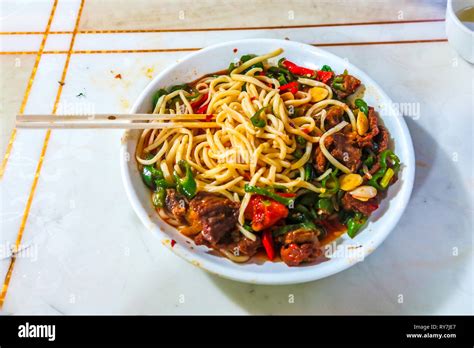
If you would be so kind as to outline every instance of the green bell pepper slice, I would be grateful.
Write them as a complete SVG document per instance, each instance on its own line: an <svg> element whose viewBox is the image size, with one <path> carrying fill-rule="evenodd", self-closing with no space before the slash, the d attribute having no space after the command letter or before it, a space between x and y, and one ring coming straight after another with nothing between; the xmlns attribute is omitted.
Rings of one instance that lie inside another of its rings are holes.
<svg viewBox="0 0 474 348"><path fill-rule="evenodd" d="M368 184L378 189L379 190L383 190L387 188L388 184L384 187L383 185L379 184L379 179L384 177L387 171L388 164L387 163L387 157L391 160L393 164L391 168L396 174L400 167L400 159L396 156L392 150L388 149L380 153L380 161L379 159L380 168L372 177L368 182Z"/></svg>
<svg viewBox="0 0 474 348"><path fill-rule="evenodd" d="M363 226L366 223L367 219L364 215L359 212L356 212L353 217L349 218L346 223L347 230L347 234L352 238L356 237L355 236L358 232Z"/></svg>
<svg viewBox="0 0 474 348"><path fill-rule="evenodd" d="M248 184L245 184L244 188L245 192L250 193L252 193L262 195L270 198L274 200L287 206L293 206L295 201L294 198L281 196L278 194L267 189L255 186L252 186Z"/></svg>
<svg viewBox="0 0 474 348"><path fill-rule="evenodd" d="M184 160L180 160L178 163L181 169L185 171L185 175L183 178L179 177L178 173L175 171L173 175L175 179L176 183L176 187L179 193L183 194L186 198L191 199L196 195L197 191L197 184L194 178L191 166L188 162Z"/></svg>

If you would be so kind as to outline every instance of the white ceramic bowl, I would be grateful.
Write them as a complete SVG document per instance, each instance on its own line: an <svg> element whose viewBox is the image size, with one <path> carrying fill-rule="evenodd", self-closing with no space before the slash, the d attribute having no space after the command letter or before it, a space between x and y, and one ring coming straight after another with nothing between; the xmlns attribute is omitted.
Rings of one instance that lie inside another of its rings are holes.
<svg viewBox="0 0 474 348"><path fill-rule="evenodd" d="M360 79L366 87L364 99L378 111L384 106L384 114L392 114L382 119L391 134L396 152L403 164L399 179L388 191L388 195L379 208L370 219L368 225L352 240L346 234L337 241L339 248L347 248L348 252L338 252L332 257L318 264L296 267L289 267L282 262L273 262L237 264L223 257L215 256L205 246L198 246L161 220L153 209L148 188L142 182L135 158L135 150L139 131L126 131L122 143L121 164L123 179L127 194L134 209L143 223L162 243L184 259L201 268L223 277L244 282L263 284L289 284L313 281L339 272L356 263L359 257L365 257L378 247L398 222L409 200L414 180L414 154L411 138L405 122L393 106L391 100L367 74L337 56L320 49L305 44L283 40L261 39L249 39L220 44L208 47L190 55L157 75L141 94L131 109L131 113L150 113L152 96L157 89L194 80L202 75L225 69L233 59L247 53L264 54L280 47L284 49L283 56L300 65L315 69L327 63L337 72L341 72L346 68L352 74ZM171 240L175 240L176 244L172 247Z"/></svg>
<svg viewBox="0 0 474 348"><path fill-rule="evenodd" d="M456 13L462 9L474 6L474 0L458 0L456 1L448 0L447 4L446 19L446 32L449 42L459 54L462 57L470 63L474 63L474 31L470 29L464 24L460 20L457 16Z"/></svg>

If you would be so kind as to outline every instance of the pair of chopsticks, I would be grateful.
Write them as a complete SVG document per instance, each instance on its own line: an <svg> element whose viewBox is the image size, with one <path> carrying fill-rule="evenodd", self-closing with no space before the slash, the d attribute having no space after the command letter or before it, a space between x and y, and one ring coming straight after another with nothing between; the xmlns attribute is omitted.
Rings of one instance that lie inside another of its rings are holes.
<svg viewBox="0 0 474 348"><path fill-rule="evenodd" d="M31 114L27 115L16 115L16 128L43 129L147 129L184 128L218 128L217 122L207 122L212 115L194 114L173 115L169 114L102 114L76 115L68 114L64 115L42 114Z"/></svg>

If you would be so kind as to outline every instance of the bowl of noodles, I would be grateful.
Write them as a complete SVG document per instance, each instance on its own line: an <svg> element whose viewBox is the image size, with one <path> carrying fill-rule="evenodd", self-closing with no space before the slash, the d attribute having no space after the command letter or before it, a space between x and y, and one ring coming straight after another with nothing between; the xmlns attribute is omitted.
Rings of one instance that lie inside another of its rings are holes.
<svg viewBox="0 0 474 348"><path fill-rule="evenodd" d="M155 114L146 130L127 129L122 142L121 168L126 191L135 211L143 223L164 245L189 262L217 275L238 281L263 284L287 284L307 282L335 274L362 260L379 246L398 222L408 202L414 181L414 151L407 126L389 98L367 74L339 57L318 48L292 41L265 39L249 39L214 45L192 54L160 73L144 90L130 112Z"/></svg>

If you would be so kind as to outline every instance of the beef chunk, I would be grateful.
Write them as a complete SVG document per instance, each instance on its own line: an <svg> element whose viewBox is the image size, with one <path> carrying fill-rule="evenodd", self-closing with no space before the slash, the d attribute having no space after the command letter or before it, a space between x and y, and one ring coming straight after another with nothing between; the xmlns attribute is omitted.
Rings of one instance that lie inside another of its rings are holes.
<svg viewBox="0 0 474 348"><path fill-rule="evenodd" d="M317 233L316 231L312 231L305 229L298 229L300 230L295 230L287 233L284 235L278 237L277 240L281 243L285 245L291 244L294 243L298 244L314 242L317 238Z"/></svg>
<svg viewBox="0 0 474 348"><path fill-rule="evenodd" d="M311 262L321 255L322 251L319 247L319 242L314 242L312 243L306 243L300 244L292 243L287 245L283 245L280 250L280 255L282 260L289 266L297 266L302 263L307 262Z"/></svg>
<svg viewBox="0 0 474 348"><path fill-rule="evenodd" d="M261 240L257 235L257 239L254 241L245 237L239 232L240 235L236 241L229 244L225 246L225 249L229 250L229 252L240 255L252 256L256 254L258 249L262 246Z"/></svg>
<svg viewBox="0 0 474 348"><path fill-rule="evenodd" d="M369 132L363 136L357 136L357 140L358 144L361 148L364 147L368 147L372 148L374 143L373 144L374 139L379 133L378 119L373 107L369 107L368 115L369 127Z"/></svg>
<svg viewBox="0 0 474 348"><path fill-rule="evenodd" d="M194 240L197 245L202 245L219 250L224 249L233 254L247 256L251 257L256 254L258 250L262 245L260 237L257 236L257 239L254 241L243 236L240 231L236 230L226 236L224 236L219 244L215 244L211 243L206 239L202 233L195 236Z"/></svg>
<svg viewBox="0 0 474 348"><path fill-rule="evenodd" d="M237 224L239 204L219 195L203 192L199 192L191 201L189 205L190 209L190 213L188 215L188 219L191 225L198 223L200 223L202 227L202 237L211 244L217 244L227 235L235 229Z"/></svg>
<svg viewBox="0 0 474 348"><path fill-rule="evenodd" d="M299 229L287 233L284 235L277 237L276 241L282 245L280 252L281 259L289 266L296 266L304 262L310 262L315 260L322 253L319 246L319 242L317 236L317 231L313 231L305 229Z"/></svg>
<svg viewBox="0 0 474 348"><path fill-rule="evenodd" d="M346 166L353 172L359 168L361 164L362 150L358 147L357 138L357 133L346 130L346 126L343 133L339 132L326 138L325 145L329 152L337 159ZM318 173L322 173L325 171L327 160L319 146L315 148L314 159L314 167Z"/></svg>
<svg viewBox="0 0 474 348"><path fill-rule="evenodd" d="M332 86L333 91L337 96L340 99L344 99L355 92L356 89L360 86L361 82L361 81L351 75L347 74L345 75L340 75L336 76L336 78L341 77L343 78L342 86L342 90L337 89L333 87Z"/></svg>
<svg viewBox="0 0 474 348"><path fill-rule="evenodd" d="M326 115L325 122L325 129L327 130L335 126L341 122L343 121L344 111L342 107L335 105L329 108Z"/></svg>
<svg viewBox="0 0 474 348"><path fill-rule="evenodd" d="M240 252L240 254L251 256L255 255L258 249L262 244L260 238L258 237L254 242L250 239L243 237L237 244L237 246Z"/></svg>
<svg viewBox="0 0 474 348"><path fill-rule="evenodd" d="M346 166L353 172L357 171L361 164L361 159L362 153L361 149L357 146L356 137L356 133L350 132L352 133L337 133L332 136L334 148L330 151L333 156Z"/></svg>
<svg viewBox="0 0 474 348"><path fill-rule="evenodd" d="M378 119L376 114L373 108L369 107L368 117L369 123L369 132L363 136L357 136L357 142L360 148L368 147L374 149L378 153L382 152L388 148L389 138L389 134L386 128L378 124Z"/></svg>
<svg viewBox="0 0 474 348"><path fill-rule="evenodd" d="M199 233L194 237L194 241L196 245L204 245L210 247L211 247L210 243L206 240L202 234L203 233Z"/></svg>
<svg viewBox="0 0 474 348"><path fill-rule="evenodd" d="M315 150L314 161L314 167L316 170L316 172L322 174L325 170L326 165L327 161L326 157L324 155L321 150L319 146L317 146Z"/></svg>
<svg viewBox="0 0 474 348"><path fill-rule="evenodd" d="M314 163L313 165L316 170L317 173L321 174L325 171L327 162L327 159L321 150L320 146L316 146L314 154ZM332 143L332 137L327 137L325 143L326 148L328 148Z"/></svg>
<svg viewBox="0 0 474 348"><path fill-rule="evenodd" d="M376 138L375 137L375 142L378 144L377 149L378 153L380 153L384 151L388 148L389 138L389 134L385 127L381 126L379 126L380 132Z"/></svg>
<svg viewBox="0 0 474 348"><path fill-rule="evenodd" d="M188 203L185 197L177 192L176 190L172 189L166 189L166 195L165 204L166 208L175 218L181 222L186 222L186 214L188 206Z"/></svg>
<svg viewBox="0 0 474 348"><path fill-rule="evenodd" d="M353 197L350 193L346 192L341 200L344 210L349 211L356 211L361 213L366 216L370 216L370 214L378 208L378 196L375 197L365 202L359 200Z"/></svg>
<svg viewBox="0 0 474 348"><path fill-rule="evenodd" d="M314 163L313 165L316 170L316 172L322 174L326 169L327 159L322 152L319 146L315 147L314 159ZM333 142L333 138L332 136L328 136L325 141L325 147L329 149Z"/></svg>

